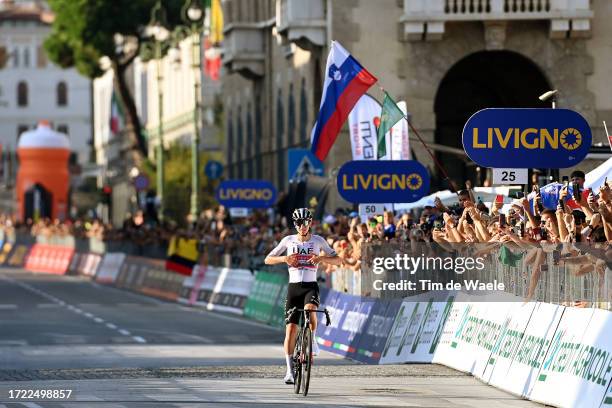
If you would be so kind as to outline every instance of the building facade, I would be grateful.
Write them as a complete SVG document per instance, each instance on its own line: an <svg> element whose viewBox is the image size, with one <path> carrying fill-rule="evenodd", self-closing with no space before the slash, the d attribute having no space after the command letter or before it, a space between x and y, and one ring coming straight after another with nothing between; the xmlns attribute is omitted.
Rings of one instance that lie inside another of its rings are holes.
<svg viewBox="0 0 612 408"><path fill-rule="evenodd" d="M480 185L487 174L476 167L462 152L461 134L464 124L473 113L486 107L549 107L551 101L541 102L537 97L548 90L558 89L557 106L576 110L587 119L593 132L593 144L600 144L579 167L586 171L610 156L601 120L612 121L612 94L607 86L612 70L611 37L612 2L595 0L225 0L223 4L226 21L223 62L226 70L223 80L225 120L225 154L231 176L239 178L252 175L273 181L281 190L287 186L287 150L294 146L309 147L309 136L318 112L326 58L331 40L337 40L372 73L379 79L379 84L397 100L406 100L412 123L427 143L456 149L438 149L436 153L459 186L468 178ZM346 125L324 163L327 175L352 157ZM411 134L412 156L430 168L434 189L447 188L426 151ZM382 101L382 92L375 85L368 93Z"/></svg>
<svg viewBox="0 0 612 408"><path fill-rule="evenodd" d="M6 1L0 4L0 54L4 55L3 65L0 69L0 143L5 151L13 151L17 145L19 136L26 130L34 128L39 120L45 119L50 121L55 130L68 135L75 160L82 165L90 163L92 132L92 122L91 81L77 73L76 69L62 69L49 61L42 45L50 31L53 15L46 8L43 2L18 2Z"/></svg>

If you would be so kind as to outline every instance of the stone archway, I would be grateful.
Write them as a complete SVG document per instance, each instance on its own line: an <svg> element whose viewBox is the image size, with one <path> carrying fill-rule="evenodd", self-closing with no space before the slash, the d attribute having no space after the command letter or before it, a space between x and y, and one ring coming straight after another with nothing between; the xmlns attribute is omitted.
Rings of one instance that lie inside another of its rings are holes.
<svg viewBox="0 0 612 408"><path fill-rule="evenodd" d="M470 116L479 110L492 107L547 107L551 104L541 102L537 97L552 87L538 66L525 56L512 51L481 51L466 56L450 68L441 81L435 98L434 107L436 126L434 135L435 143L462 148L461 136L464 124ZM437 153L446 170L458 187L462 187L467 179L481 185L485 176L484 170L478 175L475 166L454 155ZM445 183L440 183L433 188L449 188Z"/></svg>

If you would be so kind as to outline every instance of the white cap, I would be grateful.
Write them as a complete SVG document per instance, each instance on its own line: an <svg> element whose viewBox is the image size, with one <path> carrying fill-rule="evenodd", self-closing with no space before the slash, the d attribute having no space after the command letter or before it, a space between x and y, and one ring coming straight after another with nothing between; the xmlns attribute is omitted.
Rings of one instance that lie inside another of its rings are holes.
<svg viewBox="0 0 612 408"><path fill-rule="evenodd" d="M50 148L70 150L70 144L68 138L62 133L57 132L51 129L48 121L42 120L39 123L36 129L22 133L19 139L18 148Z"/></svg>

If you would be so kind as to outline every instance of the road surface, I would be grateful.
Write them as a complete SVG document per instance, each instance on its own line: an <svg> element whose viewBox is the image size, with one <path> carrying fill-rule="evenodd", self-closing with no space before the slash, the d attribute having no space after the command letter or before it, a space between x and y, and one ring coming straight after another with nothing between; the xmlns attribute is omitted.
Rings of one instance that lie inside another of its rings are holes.
<svg viewBox="0 0 612 408"><path fill-rule="evenodd" d="M86 278L29 273L22 270L0 268L0 407L70 407L294 407L297 403L319 407L525 407L538 405L489 386L469 376L439 365L414 364L371 366L355 363L324 352L317 359L308 397L295 396L291 386L283 385L284 359L281 346L283 335L281 330L234 316L184 306L93 283ZM15 390L71 390L68 400L10 399Z"/></svg>

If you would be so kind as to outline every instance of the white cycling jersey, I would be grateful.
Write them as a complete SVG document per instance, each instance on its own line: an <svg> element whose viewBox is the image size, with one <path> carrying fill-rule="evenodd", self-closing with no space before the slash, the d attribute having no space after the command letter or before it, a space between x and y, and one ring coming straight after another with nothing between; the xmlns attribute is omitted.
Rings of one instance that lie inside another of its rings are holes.
<svg viewBox="0 0 612 408"><path fill-rule="evenodd" d="M287 255L298 254L297 258L299 263L297 267L289 267L289 283L306 282L315 282L316 278L317 266L308 262L309 258L314 255L319 255L323 250L327 255L336 256L336 252L331 248L325 239L317 235L311 235L310 239L303 242L299 240L299 236L296 234L284 237L281 241L269 254L269 256L281 256L286 252Z"/></svg>

